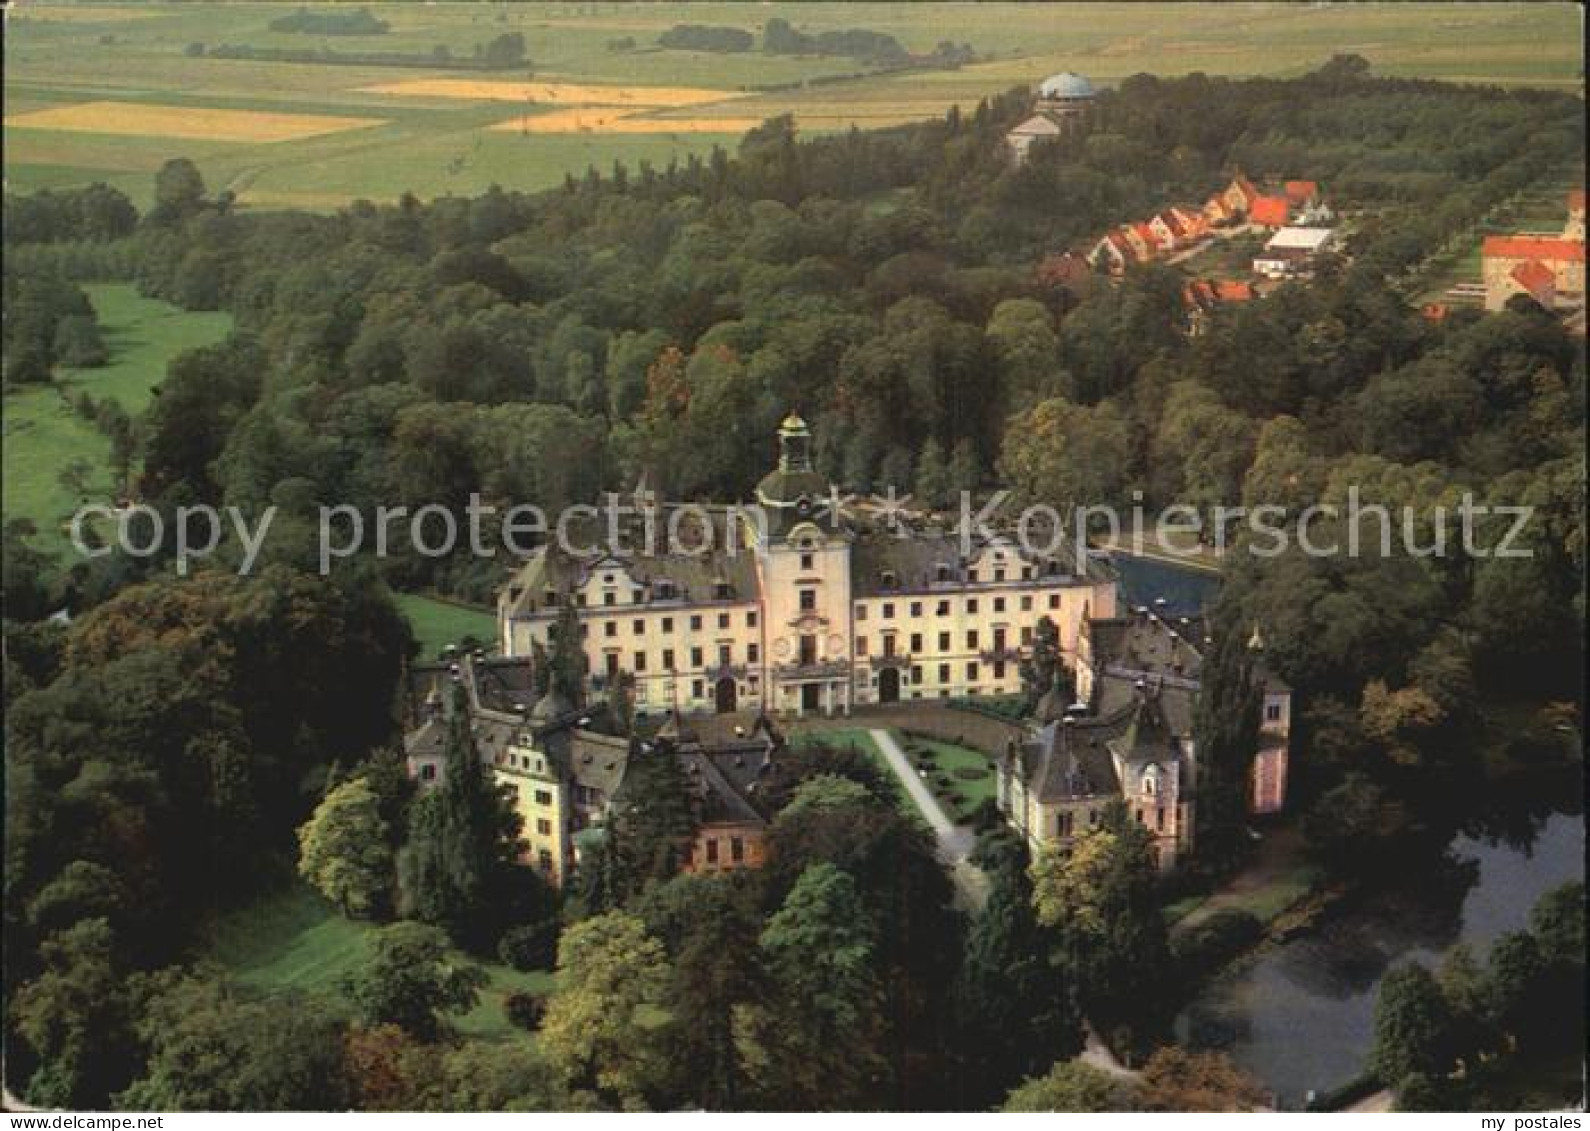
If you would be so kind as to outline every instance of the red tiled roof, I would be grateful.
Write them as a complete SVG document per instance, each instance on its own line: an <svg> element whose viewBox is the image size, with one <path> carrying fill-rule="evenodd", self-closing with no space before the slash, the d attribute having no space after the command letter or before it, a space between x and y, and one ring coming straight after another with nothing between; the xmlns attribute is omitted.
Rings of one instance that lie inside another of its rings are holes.
<svg viewBox="0 0 1590 1131"><path fill-rule="evenodd" d="M1531 259L1515 267L1509 274L1533 295L1552 285L1555 280L1555 273L1538 260Z"/></svg>
<svg viewBox="0 0 1590 1131"><path fill-rule="evenodd" d="M1217 294L1221 301L1232 302L1245 302L1251 300L1254 294L1251 284L1239 281L1222 281L1216 284Z"/></svg>
<svg viewBox="0 0 1590 1131"><path fill-rule="evenodd" d="M1289 200L1283 196L1264 196L1252 201L1249 216L1253 223L1277 227L1284 226L1287 222L1290 211Z"/></svg>
<svg viewBox="0 0 1590 1131"><path fill-rule="evenodd" d="M1482 256L1486 258L1509 258L1551 260L1583 262L1585 257L1584 242L1556 237L1512 236L1487 236L1482 243Z"/></svg>
<svg viewBox="0 0 1590 1131"><path fill-rule="evenodd" d="M1159 213L1157 217L1173 236L1179 238L1187 233L1187 227L1178 214L1173 210L1166 210Z"/></svg>
<svg viewBox="0 0 1590 1131"><path fill-rule="evenodd" d="M1317 198L1319 194L1317 183L1311 180L1289 180L1284 183L1284 193L1287 199L1295 206L1302 206Z"/></svg>
<svg viewBox="0 0 1590 1131"><path fill-rule="evenodd" d="M1437 302L1431 302L1423 305L1420 313L1428 320L1437 322L1442 321L1446 318L1449 312L1448 304Z"/></svg>

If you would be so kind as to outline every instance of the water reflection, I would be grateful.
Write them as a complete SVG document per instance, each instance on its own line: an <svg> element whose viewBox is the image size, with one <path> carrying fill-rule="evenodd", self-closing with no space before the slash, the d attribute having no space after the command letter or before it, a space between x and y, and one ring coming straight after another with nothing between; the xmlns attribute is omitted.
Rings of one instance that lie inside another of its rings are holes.
<svg viewBox="0 0 1590 1131"><path fill-rule="evenodd" d="M1455 942L1466 941L1482 953L1500 934L1523 927L1533 904L1544 891L1570 879L1583 879L1584 827L1579 815L1557 814L1528 822L1532 835L1522 838L1519 822L1490 825L1456 836L1439 867L1415 884L1367 897L1300 938L1268 950L1206 989L1178 1020L1178 1037L1196 1046L1222 1048L1277 1092L1283 1107L1300 1108L1309 1089L1325 1091L1357 1076L1370 1043L1375 989L1390 965L1409 958L1433 965Z"/></svg>

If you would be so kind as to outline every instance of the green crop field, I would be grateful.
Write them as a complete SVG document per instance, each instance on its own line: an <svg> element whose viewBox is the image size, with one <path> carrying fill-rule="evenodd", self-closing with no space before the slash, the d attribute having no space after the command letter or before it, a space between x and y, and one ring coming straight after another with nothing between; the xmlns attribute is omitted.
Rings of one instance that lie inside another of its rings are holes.
<svg viewBox="0 0 1590 1131"><path fill-rule="evenodd" d="M354 199L476 194L491 185L534 190L615 161L661 164L737 143L745 122L788 111L809 132L926 118L1061 69L1076 69L1107 85L1138 72L1293 75L1317 66L1337 51L1358 52L1382 73L1470 81L1580 88L1578 11L1568 4L1241 4L1219 5L939 4L369 4L391 27L386 35L328 36L273 32L268 25L285 8L266 4L39 4L10 12L5 40L6 188L23 190L104 180L147 202L152 172L171 155L194 158L212 187L232 189L245 206L330 209ZM884 72L849 58L668 50L656 38L677 22L732 26L756 33L774 15L807 32L864 27L893 35L911 52L928 53L942 40L968 43L981 60L957 70ZM645 88L695 87L721 92L718 99L670 110L635 104L649 134L582 126L570 132L536 132L533 119L568 105L554 90L521 102L391 91L392 85L438 78L488 82L611 84L640 100ZM189 53L191 45L424 54L444 46L457 60L504 31L523 34L529 59L524 69L486 72L436 66L373 66L227 60ZM372 119L377 122L305 136L281 129L280 115ZM171 137L172 107L250 112L214 129L195 122ZM126 103L109 123L103 103Z"/></svg>
<svg viewBox="0 0 1590 1131"><path fill-rule="evenodd" d="M356 970L368 954L372 924L344 919L308 887L296 885L223 918L214 928L209 955L242 985L265 992L294 991L339 999L342 979ZM502 1008L507 994L520 990L544 995L552 989L553 974L541 971L523 972L495 963L481 963L490 978L475 1008L453 1021L460 1034L485 1038L504 1037L514 1032Z"/></svg>
<svg viewBox="0 0 1590 1131"><path fill-rule="evenodd" d="M68 405L66 395L80 390L97 399L111 398L136 415L148 405L154 387L164 378L168 361L183 350L221 340L231 328L230 314L186 312L164 302L143 298L130 284L92 284L84 287L96 311L110 356L109 365L90 369L62 369L50 386L20 386L6 393L3 405L3 514L6 519L26 517L39 528L38 548L55 554L71 553L64 522L83 502L111 502L115 492L108 466L109 440ZM61 481L61 472L77 460L87 464L83 495Z"/></svg>

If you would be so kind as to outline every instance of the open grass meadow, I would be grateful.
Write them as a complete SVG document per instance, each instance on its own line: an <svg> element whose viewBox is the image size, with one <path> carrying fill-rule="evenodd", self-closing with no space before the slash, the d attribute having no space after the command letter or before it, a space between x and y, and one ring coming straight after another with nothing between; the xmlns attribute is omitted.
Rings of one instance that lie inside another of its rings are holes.
<svg viewBox="0 0 1590 1131"><path fill-rule="evenodd" d="M533 191L615 161L660 164L736 144L749 122L788 112L809 132L923 119L1066 68L1108 84L1138 72L1297 75L1343 50L1363 54L1382 73L1501 84L1575 87L1582 83L1577 9L1568 4L976 4L488 3L367 5L391 26L387 34L325 37L269 30L284 4L36 3L9 11L5 41L5 188L18 191L104 180L147 203L153 170L172 155L195 159L213 189L231 189L245 206L333 209L354 199L476 194L492 184ZM656 38L678 22L735 27L756 33L774 15L807 32L864 27L893 35L910 51L928 53L943 39L971 45L981 59L957 70L884 73L853 58L664 50ZM444 46L455 60L505 31L524 35L529 60L523 69L487 72L437 66L343 65L217 59L201 52L221 45L427 55ZM681 88L691 93L682 101L658 94Z"/></svg>
<svg viewBox="0 0 1590 1131"><path fill-rule="evenodd" d="M473 639L489 649L497 637L495 613L424 595L401 593L394 596L399 610L408 620L420 647L420 659L427 660L436 659L448 644L461 645L467 639Z"/></svg>
<svg viewBox="0 0 1590 1131"><path fill-rule="evenodd" d="M231 316L224 313L190 312L139 295L131 284L88 284L85 289L94 306L110 356L108 365L89 369L62 369L51 386L18 386L5 394L3 406L3 492L0 509L6 519L26 517L39 529L38 548L63 558L71 552L65 521L84 502L111 502L116 492L108 465L109 440L68 405L67 394L82 391L97 399L113 399L135 415L146 407L172 358L186 349L219 341L230 331ZM84 467L80 492L61 473L75 464Z"/></svg>
<svg viewBox="0 0 1590 1131"><path fill-rule="evenodd" d="M341 980L356 970L368 955L372 924L344 919L312 889L296 884L222 918L214 927L209 955L243 986L265 993L294 991L339 1001ZM520 991L543 994L552 990L553 974L542 971L522 972L497 963L482 963L490 979L475 1008L452 1022L463 1035L492 1039L506 1037L517 1032L506 1019L503 1002L509 993Z"/></svg>

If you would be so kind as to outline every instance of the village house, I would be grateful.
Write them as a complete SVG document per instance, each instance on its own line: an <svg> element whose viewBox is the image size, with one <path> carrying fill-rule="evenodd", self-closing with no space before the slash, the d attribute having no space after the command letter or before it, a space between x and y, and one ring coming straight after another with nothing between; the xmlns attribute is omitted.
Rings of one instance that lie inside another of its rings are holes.
<svg viewBox="0 0 1590 1131"><path fill-rule="evenodd" d="M1072 136L1081 133L1086 127L1088 116L1097 93L1092 83L1083 76L1067 72L1048 77L1041 83L1034 113L1009 131L1006 136L1006 143L1012 159L1018 165L1026 160L1033 145L1039 142Z"/></svg>
<svg viewBox="0 0 1590 1131"><path fill-rule="evenodd" d="M1311 273L1320 255L1335 248L1335 230L1330 228L1281 227L1266 243L1263 249L1253 260L1254 273L1273 279L1303 276Z"/></svg>
<svg viewBox="0 0 1590 1131"><path fill-rule="evenodd" d="M1075 671L1076 701L1066 704L1052 690L1038 703L1038 727L1029 741L1008 751L999 768L998 797L1001 810L1034 850L1055 840L1062 842L1098 822L1108 801L1120 799L1152 835L1156 863L1166 870L1193 847L1198 763L1193 734L1193 710L1200 687L1202 626L1197 618L1172 618L1142 606L1126 617L1089 618L1079 643ZM1255 672L1262 685L1260 740L1248 783L1248 809L1254 816L1280 812L1286 798L1291 706L1291 688L1263 667L1263 640L1256 631L1249 643L1256 657Z"/></svg>
<svg viewBox="0 0 1590 1131"><path fill-rule="evenodd" d="M1548 309L1581 307L1585 300L1584 193L1578 189L1567 196L1567 216L1561 236L1525 234L1487 236L1482 245L1482 280L1485 292L1485 309L1492 311L1502 310L1513 295L1526 294Z"/></svg>
<svg viewBox="0 0 1590 1131"><path fill-rule="evenodd" d="M1206 331L1210 317L1215 310L1225 305L1252 301L1256 295L1253 286L1249 282L1202 279L1193 279L1183 287L1183 302L1188 321L1188 333L1196 337Z"/></svg>

